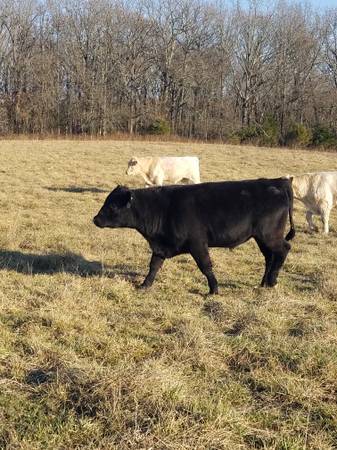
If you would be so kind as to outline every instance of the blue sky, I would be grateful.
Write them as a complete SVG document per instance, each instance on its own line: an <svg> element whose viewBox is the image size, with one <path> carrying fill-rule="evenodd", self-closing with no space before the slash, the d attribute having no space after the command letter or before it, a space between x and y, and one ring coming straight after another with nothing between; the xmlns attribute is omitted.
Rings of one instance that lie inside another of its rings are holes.
<svg viewBox="0 0 337 450"><path fill-rule="evenodd" d="M327 9L333 8L337 8L337 0L285 0L285 3L290 5L293 4L300 4L304 6L307 5L311 5L314 11L324 12ZM237 1L243 7L248 5L254 3L254 0L218 0L220 4L223 3L235 6ZM278 3L278 0L255 0L256 4L267 9Z"/></svg>
<svg viewBox="0 0 337 450"><path fill-rule="evenodd" d="M336 7L337 9L337 0L311 0L311 2L310 2L314 7L316 9L322 8L323 9Z"/></svg>

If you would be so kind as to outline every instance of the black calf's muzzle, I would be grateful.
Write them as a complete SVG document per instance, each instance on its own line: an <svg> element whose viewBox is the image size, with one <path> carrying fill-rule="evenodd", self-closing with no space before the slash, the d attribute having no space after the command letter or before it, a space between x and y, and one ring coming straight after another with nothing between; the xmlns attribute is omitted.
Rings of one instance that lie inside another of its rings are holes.
<svg viewBox="0 0 337 450"><path fill-rule="evenodd" d="M103 226L98 216L95 216L93 219L93 223L98 227L102 228Z"/></svg>

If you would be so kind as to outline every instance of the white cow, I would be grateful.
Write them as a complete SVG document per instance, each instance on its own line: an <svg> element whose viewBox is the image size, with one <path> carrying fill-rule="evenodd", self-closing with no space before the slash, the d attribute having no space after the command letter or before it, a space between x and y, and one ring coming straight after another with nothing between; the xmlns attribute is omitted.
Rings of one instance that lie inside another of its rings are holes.
<svg viewBox="0 0 337 450"><path fill-rule="evenodd" d="M126 175L141 175L145 181L146 186L161 186L165 181L171 184L176 184L185 180L186 180L192 183L200 183L199 161L199 157L132 157L128 164Z"/></svg>
<svg viewBox="0 0 337 450"><path fill-rule="evenodd" d="M318 229L314 224L312 218L313 215L320 215L324 228L325 233L329 233L329 218L331 209L337 204L337 172L318 172L316 173L309 173L293 176L292 187L293 187L294 197L303 202L307 209L306 218L310 230L318 231Z"/></svg>

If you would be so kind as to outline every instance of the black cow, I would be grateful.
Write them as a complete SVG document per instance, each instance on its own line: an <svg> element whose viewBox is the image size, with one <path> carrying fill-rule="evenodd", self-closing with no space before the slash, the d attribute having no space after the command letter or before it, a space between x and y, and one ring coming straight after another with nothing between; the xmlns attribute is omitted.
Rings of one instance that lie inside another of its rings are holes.
<svg viewBox="0 0 337 450"><path fill-rule="evenodd" d="M125 227L135 229L147 240L152 250L149 272L141 287L150 287L165 259L184 253L190 253L201 271L207 278L211 295L218 292L218 283L213 273L208 248L213 247L233 248L254 237L265 258L265 272L260 286L276 286L278 273L284 262L291 246L287 241L294 237L295 231L292 217L293 199L291 180L284 178L266 179L204 183L184 186L170 186L131 190L120 185L110 193L100 211L93 219L95 225L99 227L121 228ZM288 213L291 229L284 240L284 234Z"/></svg>

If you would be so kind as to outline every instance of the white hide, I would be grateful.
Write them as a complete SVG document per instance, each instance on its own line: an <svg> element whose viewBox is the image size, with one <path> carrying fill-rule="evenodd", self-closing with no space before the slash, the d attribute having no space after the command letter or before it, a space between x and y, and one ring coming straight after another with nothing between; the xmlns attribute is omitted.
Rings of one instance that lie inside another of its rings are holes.
<svg viewBox="0 0 337 450"><path fill-rule="evenodd" d="M128 162L127 175L141 175L145 181L146 186L161 186L166 182L169 184L176 184L185 180L186 180L192 183L200 183L199 161L198 157L134 157Z"/></svg>
<svg viewBox="0 0 337 450"><path fill-rule="evenodd" d="M312 215L319 215L323 223L325 233L329 233L329 218L331 209L337 204L337 172L318 172L316 173L309 173L293 176L292 186L295 198L303 202L307 209L306 218L308 223L309 229L317 231L317 227L313 224Z"/></svg>

